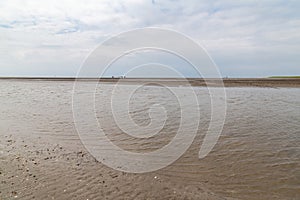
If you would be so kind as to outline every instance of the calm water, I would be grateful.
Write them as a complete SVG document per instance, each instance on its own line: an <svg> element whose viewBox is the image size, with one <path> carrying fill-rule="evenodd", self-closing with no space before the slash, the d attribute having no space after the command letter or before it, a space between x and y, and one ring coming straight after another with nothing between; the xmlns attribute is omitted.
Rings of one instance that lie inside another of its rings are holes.
<svg viewBox="0 0 300 200"><path fill-rule="evenodd" d="M216 193L221 195L243 199L300 199L300 88L227 88L227 116L222 134L217 144L206 158L199 160L198 155L200 146L207 129L210 116L210 99L206 89L200 87L195 89L200 106L200 124L194 142L185 154L173 164L158 171L160 175L174 181L182 181L186 184L191 185L203 184ZM72 82L46 81L14 81L0 80L0 131L7 131L25 137L43 137L49 140L59 141L70 146L81 145L74 125L72 109ZM146 126L150 123L149 108L157 103L165 108L167 118L164 126L158 135L147 139L140 139L124 134L114 121L114 117L111 111L109 98L113 85L107 84L96 90L95 111L97 118L110 139L121 148L135 152L147 152L156 150L169 143L175 135L180 123L180 113L184 111L188 103L181 107L173 93L163 87L151 86L140 87L132 96L129 105L130 116L135 123L140 126ZM82 82L82 95L85 96L85 87L89 87L93 83ZM119 93L130 91L130 85L124 85ZM191 112L189 116L192 120L195 113ZM179 87L175 89L184 91L184 87ZM82 117L87 125L89 119ZM118 114L118 105L114 111ZM189 135L189 129L185 133Z"/></svg>

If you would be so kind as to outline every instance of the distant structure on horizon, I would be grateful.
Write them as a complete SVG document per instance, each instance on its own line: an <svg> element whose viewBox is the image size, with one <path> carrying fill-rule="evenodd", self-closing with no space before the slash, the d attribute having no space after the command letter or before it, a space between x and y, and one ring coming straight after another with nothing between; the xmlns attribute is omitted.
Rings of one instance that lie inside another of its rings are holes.
<svg viewBox="0 0 300 200"><path fill-rule="evenodd" d="M120 75L122 76L116 76L118 77L113 76L110 78L115 79L125 79L127 77L124 75Z"/></svg>

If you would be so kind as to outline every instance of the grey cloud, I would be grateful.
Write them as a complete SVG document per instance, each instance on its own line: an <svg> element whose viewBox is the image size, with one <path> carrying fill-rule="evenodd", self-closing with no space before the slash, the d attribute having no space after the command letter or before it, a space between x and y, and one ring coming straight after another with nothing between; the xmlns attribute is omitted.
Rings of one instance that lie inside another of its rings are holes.
<svg viewBox="0 0 300 200"><path fill-rule="evenodd" d="M25 5L20 1L5 0L0 2L1 15L0 24L0 36L5 39L1 43L1 47L6 50L0 56L0 60L5 60L5 64L11 66L7 71L16 72L19 66L26 63L28 52L39 52L38 56L29 58L35 62L51 68L54 64L66 69L60 71L67 74L74 74L78 67L89 51L95 48L98 44L114 34L136 28L151 26L174 29L189 36L204 46L215 60L224 74L238 76L264 76L274 73L300 73L300 68L295 67L299 64L298 56L295 52L300 52L300 11L300 2L295 0L261 1L244 0L246 1L224 0L207 1L203 0L171 1L154 0L144 1L137 0L119 1L97 1L93 0L73 2L63 1L58 2L46 1L28 1ZM40 69L31 65L28 69L28 73L34 73ZM48 54L54 49L60 49L60 54ZM70 51L75 52L76 59L70 57ZM72 60L79 63L75 66ZM14 59L9 59L11 55Z"/></svg>

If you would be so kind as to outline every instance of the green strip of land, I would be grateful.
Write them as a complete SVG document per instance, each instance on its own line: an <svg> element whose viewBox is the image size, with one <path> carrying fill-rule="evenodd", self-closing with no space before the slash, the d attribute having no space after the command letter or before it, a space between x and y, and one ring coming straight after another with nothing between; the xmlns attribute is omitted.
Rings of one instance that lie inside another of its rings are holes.
<svg viewBox="0 0 300 200"><path fill-rule="evenodd" d="M271 77L267 77L270 78L300 78L300 76L269 76Z"/></svg>

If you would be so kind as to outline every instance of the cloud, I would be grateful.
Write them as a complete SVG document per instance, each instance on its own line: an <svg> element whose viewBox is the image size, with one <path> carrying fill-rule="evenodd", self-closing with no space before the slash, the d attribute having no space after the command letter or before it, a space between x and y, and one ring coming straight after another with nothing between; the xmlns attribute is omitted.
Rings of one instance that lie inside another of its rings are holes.
<svg viewBox="0 0 300 200"><path fill-rule="evenodd" d="M1 0L0 5L1 16L0 21L0 75L37 75L41 74L74 75L85 58L98 44L114 34L132 29L152 26L173 29L186 34L204 46L215 60L224 76L266 76L275 74L300 74L300 59L296 52L300 52L300 12L300 2L295 0L261 1L244 0L246 1L222 0L211 1L197 0L180 1L172 0L167 1L157 0L131 0L123 1L105 0L101 1L93 0L84 1L58 0L35 1L31 0Z"/></svg>
<svg viewBox="0 0 300 200"><path fill-rule="evenodd" d="M14 28L12 26L4 24L0 24L0 28Z"/></svg>

